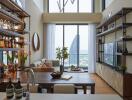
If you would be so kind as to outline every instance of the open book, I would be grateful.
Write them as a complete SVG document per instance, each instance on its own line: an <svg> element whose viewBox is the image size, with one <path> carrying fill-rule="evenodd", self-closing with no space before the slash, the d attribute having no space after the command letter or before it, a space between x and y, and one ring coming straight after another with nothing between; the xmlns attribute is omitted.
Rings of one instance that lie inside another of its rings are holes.
<svg viewBox="0 0 132 100"><path fill-rule="evenodd" d="M72 76L70 75L63 75L62 74L61 79L68 80L72 78Z"/></svg>

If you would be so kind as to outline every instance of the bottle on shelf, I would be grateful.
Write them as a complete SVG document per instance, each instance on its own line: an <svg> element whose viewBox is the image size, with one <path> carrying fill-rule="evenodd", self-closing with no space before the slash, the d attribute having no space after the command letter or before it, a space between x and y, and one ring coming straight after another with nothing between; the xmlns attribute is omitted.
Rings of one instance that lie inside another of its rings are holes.
<svg viewBox="0 0 132 100"><path fill-rule="evenodd" d="M11 36L8 40L8 48L12 48L12 41Z"/></svg>
<svg viewBox="0 0 132 100"><path fill-rule="evenodd" d="M0 62L0 78L1 80L4 76L4 67L3 63Z"/></svg>
<svg viewBox="0 0 132 100"><path fill-rule="evenodd" d="M6 88L6 95L7 99L12 99L14 95L14 86L11 80L11 78L9 78L9 81Z"/></svg>
<svg viewBox="0 0 132 100"><path fill-rule="evenodd" d="M4 37L5 44L5 48L6 48L10 47L8 45L8 38L6 37Z"/></svg>
<svg viewBox="0 0 132 100"><path fill-rule="evenodd" d="M4 48L5 46L4 41L1 35L0 38L0 48Z"/></svg>
<svg viewBox="0 0 132 100"><path fill-rule="evenodd" d="M16 48L16 39L14 37L13 42L13 48Z"/></svg>
<svg viewBox="0 0 132 100"><path fill-rule="evenodd" d="M18 78L18 82L15 87L15 98L17 99L21 99L23 95L23 89L21 85L20 78Z"/></svg>

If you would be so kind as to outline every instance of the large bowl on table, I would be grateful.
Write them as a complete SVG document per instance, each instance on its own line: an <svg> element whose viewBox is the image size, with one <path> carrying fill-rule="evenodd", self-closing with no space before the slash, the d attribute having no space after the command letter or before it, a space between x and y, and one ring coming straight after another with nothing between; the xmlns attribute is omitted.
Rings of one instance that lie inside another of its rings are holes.
<svg viewBox="0 0 132 100"><path fill-rule="evenodd" d="M54 72L49 75L51 75L53 79L57 79L61 78L61 73L59 72Z"/></svg>

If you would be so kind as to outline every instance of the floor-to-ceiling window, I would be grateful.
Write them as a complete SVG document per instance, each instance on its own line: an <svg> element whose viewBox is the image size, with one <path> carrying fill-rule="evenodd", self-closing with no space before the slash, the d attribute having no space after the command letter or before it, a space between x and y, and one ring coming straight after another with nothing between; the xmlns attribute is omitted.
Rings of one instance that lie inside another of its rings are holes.
<svg viewBox="0 0 132 100"><path fill-rule="evenodd" d="M68 13L66 12L71 13L76 13L87 12L85 13L91 12L92 4L92 0L49 0L49 13Z"/></svg>
<svg viewBox="0 0 132 100"><path fill-rule="evenodd" d="M77 53L78 55L77 50L78 52L77 47L78 38L77 34L78 36L77 31L77 25L64 25L64 47L68 47L68 50L69 56L67 60L65 60L65 64L64 62L65 67L72 65L77 66Z"/></svg>
<svg viewBox="0 0 132 100"><path fill-rule="evenodd" d="M78 24L72 23L69 25L63 23L61 24L56 24L55 41L55 46L56 48L61 47L68 47L68 51L69 55L68 59L65 60L64 65L66 67L70 67L68 66L74 65L78 67L81 67L88 68L88 34L89 30L88 30L89 25L88 24L82 25L84 24ZM49 0L48 12L51 13L88 13L92 11L92 0Z"/></svg>
<svg viewBox="0 0 132 100"><path fill-rule="evenodd" d="M88 67L88 34L89 30L88 29L88 25L79 25L79 38L80 36L79 41L79 65L82 67Z"/></svg>
<svg viewBox="0 0 132 100"><path fill-rule="evenodd" d="M88 25L56 25L55 40L55 46L56 48L61 47L61 48L64 47L68 47L68 51L69 55L68 59L65 60L64 64L65 68L66 68L72 65L83 68L87 68L88 66L88 31L89 33L88 29Z"/></svg>

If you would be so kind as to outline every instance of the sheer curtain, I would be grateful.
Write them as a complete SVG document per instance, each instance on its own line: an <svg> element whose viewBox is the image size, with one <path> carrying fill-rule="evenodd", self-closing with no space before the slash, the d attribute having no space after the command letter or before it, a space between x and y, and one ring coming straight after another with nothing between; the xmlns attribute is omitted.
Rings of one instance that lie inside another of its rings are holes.
<svg viewBox="0 0 132 100"><path fill-rule="evenodd" d="M90 73L94 73L95 72L96 64L96 24L89 24L89 28L88 39L88 72Z"/></svg>
<svg viewBox="0 0 132 100"><path fill-rule="evenodd" d="M55 31L56 25L54 24L47 24L46 31L46 46L45 50L46 50L45 54L47 59L55 59Z"/></svg>

